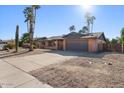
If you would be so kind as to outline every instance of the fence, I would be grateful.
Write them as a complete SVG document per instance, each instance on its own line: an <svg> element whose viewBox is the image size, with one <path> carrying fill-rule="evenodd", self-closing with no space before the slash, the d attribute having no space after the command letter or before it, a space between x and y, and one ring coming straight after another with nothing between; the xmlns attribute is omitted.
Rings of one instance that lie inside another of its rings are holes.
<svg viewBox="0 0 124 93"><path fill-rule="evenodd" d="M104 44L103 47L103 51L108 52L122 52L122 45L120 44ZM124 46L123 47L124 49Z"/></svg>

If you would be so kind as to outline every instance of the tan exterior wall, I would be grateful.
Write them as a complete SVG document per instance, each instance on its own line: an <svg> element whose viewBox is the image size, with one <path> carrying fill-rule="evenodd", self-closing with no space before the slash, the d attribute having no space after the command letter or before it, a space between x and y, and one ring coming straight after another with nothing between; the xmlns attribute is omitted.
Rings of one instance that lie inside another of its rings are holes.
<svg viewBox="0 0 124 93"><path fill-rule="evenodd" d="M71 41L71 43L74 42L75 42L75 44L79 45L79 50L83 52L84 51L93 52L102 51L103 49L103 45L104 41L102 40L101 40L94 38L87 39L77 38L76 39L72 38L65 38L67 39L59 40L55 40L51 42L56 44L52 46L49 46L48 41L45 41L45 45L44 48L52 49L59 50L69 50L67 49L68 45L67 43L70 43ZM88 46L87 44L87 49L86 50L82 50L84 49L80 47L83 47L83 42L87 42Z"/></svg>
<svg viewBox="0 0 124 93"><path fill-rule="evenodd" d="M44 48L51 49L59 50L63 50L63 40L55 40L51 41L45 41L45 45ZM51 42L51 45L49 45L49 42Z"/></svg>
<svg viewBox="0 0 124 93"><path fill-rule="evenodd" d="M57 41L53 41L55 42L55 46L54 46L57 51L58 47L58 41L56 40Z"/></svg>
<svg viewBox="0 0 124 93"><path fill-rule="evenodd" d="M98 50L98 48L97 39L88 39L88 51L91 52L97 52Z"/></svg>
<svg viewBox="0 0 124 93"><path fill-rule="evenodd" d="M63 40L58 40L58 45L57 49L59 50L63 50Z"/></svg>
<svg viewBox="0 0 124 93"><path fill-rule="evenodd" d="M66 48L66 39L64 39L63 42L63 49L65 52Z"/></svg>

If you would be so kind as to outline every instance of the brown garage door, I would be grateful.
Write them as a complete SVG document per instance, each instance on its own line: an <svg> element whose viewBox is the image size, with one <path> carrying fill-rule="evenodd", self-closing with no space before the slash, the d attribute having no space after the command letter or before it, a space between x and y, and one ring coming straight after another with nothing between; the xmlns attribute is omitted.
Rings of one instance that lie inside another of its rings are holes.
<svg viewBox="0 0 124 93"><path fill-rule="evenodd" d="M86 40L79 40L81 39L77 40L75 39L71 39L66 41L66 46L67 50L71 50L82 51L88 51L88 41Z"/></svg>

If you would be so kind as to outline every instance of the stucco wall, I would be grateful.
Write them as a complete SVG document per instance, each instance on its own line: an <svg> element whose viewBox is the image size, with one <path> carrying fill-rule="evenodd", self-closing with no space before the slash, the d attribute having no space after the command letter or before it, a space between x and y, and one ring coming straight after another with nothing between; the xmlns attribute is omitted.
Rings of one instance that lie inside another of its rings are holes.
<svg viewBox="0 0 124 93"><path fill-rule="evenodd" d="M98 50L98 46L97 39L93 38L95 39L91 38L93 39L88 39L88 51L91 52L97 52Z"/></svg>

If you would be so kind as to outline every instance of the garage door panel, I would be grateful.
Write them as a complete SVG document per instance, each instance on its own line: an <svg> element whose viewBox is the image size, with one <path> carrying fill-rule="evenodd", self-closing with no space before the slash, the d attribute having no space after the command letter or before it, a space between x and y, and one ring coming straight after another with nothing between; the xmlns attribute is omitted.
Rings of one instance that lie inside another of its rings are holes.
<svg viewBox="0 0 124 93"><path fill-rule="evenodd" d="M71 40L67 40L67 45L66 43L67 47L67 50L76 50L80 51L80 50L84 51L88 51L88 41L86 40L77 40L73 39Z"/></svg>

